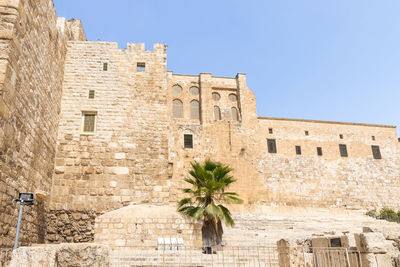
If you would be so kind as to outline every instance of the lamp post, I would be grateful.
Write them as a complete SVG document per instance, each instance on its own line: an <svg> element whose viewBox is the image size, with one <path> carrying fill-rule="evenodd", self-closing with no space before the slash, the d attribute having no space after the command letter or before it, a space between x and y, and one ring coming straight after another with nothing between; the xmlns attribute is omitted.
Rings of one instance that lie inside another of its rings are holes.
<svg viewBox="0 0 400 267"><path fill-rule="evenodd" d="M22 218L23 208L24 205L33 205L34 203L34 197L33 193L19 193L19 198L14 200L14 203L20 205L18 219L16 234L14 246L13 250L17 249L18 245L19 234L21 221Z"/></svg>

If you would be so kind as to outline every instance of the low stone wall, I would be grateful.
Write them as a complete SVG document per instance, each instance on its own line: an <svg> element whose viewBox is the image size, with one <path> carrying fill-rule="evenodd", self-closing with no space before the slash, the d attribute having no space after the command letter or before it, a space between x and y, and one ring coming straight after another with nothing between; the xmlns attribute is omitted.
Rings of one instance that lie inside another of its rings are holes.
<svg viewBox="0 0 400 267"><path fill-rule="evenodd" d="M91 210L74 211L72 210L52 210L47 213L46 224L46 242L51 243L72 243L93 242L94 238L94 232L95 218L101 214L101 213Z"/></svg>
<svg viewBox="0 0 400 267"><path fill-rule="evenodd" d="M184 247L201 247L201 223L195 223L191 220L177 213L175 207L167 206L141 205L132 205L110 212L104 214L96 218L95 231L95 242L108 245L111 247L135 247L138 249L153 249L157 247L157 240L159 237L166 238L182 238L184 242Z"/></svg>
<svg viewBox="0 0 400 267"><path fill-rule="evenodd" d="M85 244L68 244L48 245L44 245L28 247L21 247L13 251L12 259L9 266L10 267L31 266L40 267L75 266L86 267L105 267L109 266L109 251L108 247L104 245L84 243Z"/></svg>

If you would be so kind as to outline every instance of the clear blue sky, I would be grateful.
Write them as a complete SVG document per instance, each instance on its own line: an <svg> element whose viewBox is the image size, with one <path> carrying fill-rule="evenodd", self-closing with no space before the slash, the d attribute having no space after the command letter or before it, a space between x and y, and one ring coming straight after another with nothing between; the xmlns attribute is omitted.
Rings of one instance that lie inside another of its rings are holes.
<svg viewBox="0 0 400 267"><path fill-rule="evenodd" d="M180 74L196 74L209 71L216 76L235 76L238 72L247 74L248 87L256 94L258 115L263 116L374 123L400 126L400 0L394 0L225 0L140 0L54 0L58 16L81 19L89 41L116 41L122 49L129 42L144 42L149 49L153 43L164 43L168 45L168 69Z"/></svg>

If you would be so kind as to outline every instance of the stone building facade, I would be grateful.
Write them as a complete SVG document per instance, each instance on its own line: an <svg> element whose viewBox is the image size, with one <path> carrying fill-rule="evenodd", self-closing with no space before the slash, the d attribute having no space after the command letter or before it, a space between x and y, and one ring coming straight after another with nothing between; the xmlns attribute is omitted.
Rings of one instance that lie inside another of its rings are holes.
<svg viewBox="0 0 400 267"><path fill-rule="evenodd" d="M237 183L233 187L244 200L244 205L231 207L238 210L265 205L331 207L362 209L377 207L398 207L400 203L400 147L394 126L258 117L255 96L246 84L246 74L239 74L233 78L215 77L208 73L196 75L179 75L167 70L167 45L154 43L153 50L146 50L143 44L128 44L126 49L119 49L117 42L87 42L80 21L57 18L52 1L0 0L0 200L0 246L10 246L15 230L17 209L11 202L21 190L35 192L39 203L24 216L26 222L22 234L22 242L80 242L93 240L95 218L100 214L134 203L162 205L175 203L182 195L183 180L191 161L209 158L220 161L233 167Z"/></svg>

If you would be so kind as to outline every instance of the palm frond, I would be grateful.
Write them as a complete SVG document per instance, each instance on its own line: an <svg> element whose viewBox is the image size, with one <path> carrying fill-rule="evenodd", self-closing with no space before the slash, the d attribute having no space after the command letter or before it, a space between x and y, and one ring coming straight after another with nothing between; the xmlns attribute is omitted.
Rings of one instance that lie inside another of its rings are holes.
<svg viewBox="0 0 400 267"><path fill-rule="evenodd" d="M221 217L220 209L213 203L209 203L205 209L205 215L206 215L215 219L217 219Z"/></svg>
<svg viewBox="0 0 400 267"><path fill-rule="evenodd" d="M192 199L190 198L185 198L181 200L178 202L178 208L182 208L180 207L184 206L188 204L192 204Z"/></svg>
<svg viewBox="0 0 400 267"><path fill-rule="evenodd" d="M227 227L228 226L234 226L234 221L229 210L224 206L222 205L218 205L218 208L220 211L221 216L224 221Z"/></svg>

